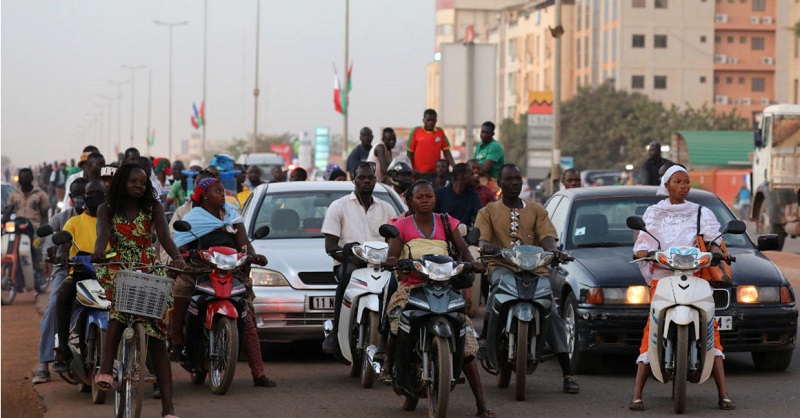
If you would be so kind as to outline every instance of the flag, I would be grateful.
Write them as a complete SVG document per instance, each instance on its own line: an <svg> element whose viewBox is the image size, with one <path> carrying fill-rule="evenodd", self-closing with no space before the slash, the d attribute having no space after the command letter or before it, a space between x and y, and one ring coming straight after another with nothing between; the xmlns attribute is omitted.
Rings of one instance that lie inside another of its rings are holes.
<svg viewBox="0 0 800 418"><path fill-rule="evenodd" d="M339 80L334 64L334 95L333 99L335 111L341 114L344 114L342 104L341 86Z"/></svg>
<svg viewBox="0 0 800 418"><path fill-rule="evenodd" d="M348 94L342 94L342 104L343 114L346 114L348 109L348 95L352 88L351 76L352 72L352 62L351 62L347 72L346 83L346 90Z"/></svg>
<svg viewBox="0 0 800 418"><path fill-rule="evenodd" d="M199 129L200 126L204 125L204 102L203 100L199 112L195 103L193 101L192 107L193 111L193 115L191 118L191 124L195 129Z"/></svg>

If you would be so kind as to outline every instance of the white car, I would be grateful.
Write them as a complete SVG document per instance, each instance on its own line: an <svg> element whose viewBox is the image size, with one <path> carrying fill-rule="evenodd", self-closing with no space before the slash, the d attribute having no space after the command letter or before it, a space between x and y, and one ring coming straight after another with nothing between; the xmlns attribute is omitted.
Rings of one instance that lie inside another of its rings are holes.
<svg viewBox="0 0 800 418"><path fill-rule="evenodd" d="M336 282L333 272L333 260L325 253L323 236L320 231L327 209L333 201L352 192L355 186L350 182L327 181L323 182L295 182L264 184L254 190L243 211L244 220L250 240L258 228L266 225L270 227L270 233L267 237L251 242L257 253L267 256L268 263L265 267L253 266L251 273L255 295L255 318L260 338L264 342L288 342L302 340L323 339L323 321L333 318L333 310ZM377 183L373 192L374 196L391 204L398 215L407 209L401 199L388 185Z"/></svg>

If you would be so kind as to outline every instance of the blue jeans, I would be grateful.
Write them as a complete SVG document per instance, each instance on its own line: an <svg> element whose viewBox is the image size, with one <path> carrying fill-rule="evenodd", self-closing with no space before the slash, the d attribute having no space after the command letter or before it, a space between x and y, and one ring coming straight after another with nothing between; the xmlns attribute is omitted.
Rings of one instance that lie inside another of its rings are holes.
<svg viewBox="0 0 800 418"><path fill-rule="evenodd" d="M66 277L68 273L64 271L53 276L52 283L50 287L50 293L45 311L41 320L40 325L39 358L40 363L49 363L54 361L55 357L54 353L55 345L56 326L55 309L58 291L62 282Z"/></svg>

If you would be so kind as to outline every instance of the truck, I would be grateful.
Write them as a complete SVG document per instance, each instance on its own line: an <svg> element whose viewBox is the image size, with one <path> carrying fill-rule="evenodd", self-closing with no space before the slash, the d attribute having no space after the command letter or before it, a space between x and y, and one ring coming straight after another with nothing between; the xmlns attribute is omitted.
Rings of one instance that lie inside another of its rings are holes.
<svg viewBox="0 0 800 418"><path fill-rule="evenodd" d="M778 234L781 250L787 237L796 238L800 233L800 209L797 204L800 199L800 105L779 104L766 107L757 119L758 123L754 133L755 148L753 153L752 162L751 188L752 192L750 218L756 221L758 234Z"/></svg>
<svg viewBox="0 0 800 418"><path fill-rule="evenodd" d="M262 171L261 179L266 182L273 180L273 169L277 167L282 169L288 163L278 153L266 152L264 153L253 153L240 155L236 162L246 166L257 165Z"/></svg>

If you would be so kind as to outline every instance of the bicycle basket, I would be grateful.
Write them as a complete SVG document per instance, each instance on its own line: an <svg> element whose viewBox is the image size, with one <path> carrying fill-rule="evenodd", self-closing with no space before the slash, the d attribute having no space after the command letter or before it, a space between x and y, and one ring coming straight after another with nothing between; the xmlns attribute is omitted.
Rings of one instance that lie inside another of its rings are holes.
<svg viewBox="0 0 800 418"><path fill-rule="evenodd" d="M172 280L168 278L129 270L121 270L116 273L116 286L114 296L114 307L117 311L137 315L161 319L166 309L172 287Z"/></svg>

